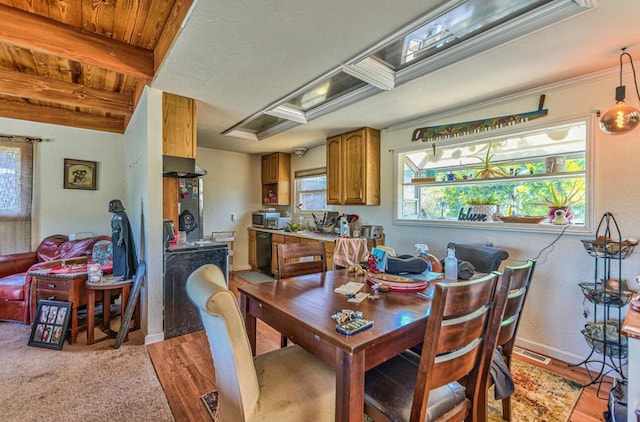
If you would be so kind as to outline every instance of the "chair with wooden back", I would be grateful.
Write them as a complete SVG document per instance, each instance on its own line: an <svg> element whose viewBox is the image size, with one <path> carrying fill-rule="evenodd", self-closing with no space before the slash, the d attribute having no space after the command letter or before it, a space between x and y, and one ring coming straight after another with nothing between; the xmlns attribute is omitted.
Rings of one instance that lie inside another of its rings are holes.
<svg viewBox="0 0 640 422"><path fill-rule="evenodd" d="M421 356L408 350L365 373L365 412L375 420L410 421L463 421L475 413L475 403L481 395L479 389L485 388L507 295L509 289L503 278L498 278L499 273L495 272L482 277L460 282L436 283Z"/></svg>
<svg viewBox="0 0 640 422"><path fill-rule="evenodd" d="M298 346L279 349L253 357L244 322L234 294L227 288L224 275L217 265L206 264L195 271L187 278L186 293L199 313L212 352L218 401L214 420L241 422L280 422L309 420L330 422L335 420L335 391L336 383L334 370L310 353Z"/></svg>
<svg viewBox="0 0 640 422"><path fill-rule="evenodd" d="M526 264L518 266L506 266L502 277L508 280L510 286L500 330L497 341L496 347L501 346L502 354L509 371L511 367L512 355L514 347L521 316L534 271L536 260L529 259ZM511 421L511 396L502 399L502 411L503 419L507 421ZM484 398L481 402L480 413L486 415L488 410L486 406L487 401ZM493 384L492 380L488 379L488 388Z"/></svg>
<svg viewBox="0 0 640 422"><path fill-rule="evenodd" d="M277 256L279 278L287 278L311 273L324 272L327 270L324 242L312 242L308 243L298 243L278 244L277 248L278 258Z"/></svg>
<svg viewBox="0 0 640 422"><path fill-rule="evenodd" d="M278 271L280 279L320 272L325 272L327 269L324 242L312 242L308 243L301 243L277 244L277 253ZM281 334L281 347L287 347L287 338Z"/></svg>

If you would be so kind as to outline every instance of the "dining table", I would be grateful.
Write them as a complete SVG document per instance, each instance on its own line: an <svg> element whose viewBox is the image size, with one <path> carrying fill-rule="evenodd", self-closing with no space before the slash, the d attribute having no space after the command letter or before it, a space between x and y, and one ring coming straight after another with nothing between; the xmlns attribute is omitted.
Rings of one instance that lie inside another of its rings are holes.
<svg viewBox="0 0 640 422"><path fill-rule="evenodd" d="M336 375L335 421L362 421L364 417L364 375L366 371L386 361L407 349L423 342L428 315L430 311L432 287L428 287L419 293L413 292L392 291L378 293L377 298L370 297L359 303L348 302L350 296L333 291L349 282L364 283L363 292L375 293L367 283L367 275L358 276L343 269L305 275L238 287L241 297L241 308L253 354L256 355L256 326L258 318L286 336L290 341L304 348L334 368ZM363 318L373 321L373 326L365 330L349 335L342 334L336 330L337 321L331 317L337 312L344 310L360 311ZM304 368L291 368L300 372L304 377Z"/></svg>

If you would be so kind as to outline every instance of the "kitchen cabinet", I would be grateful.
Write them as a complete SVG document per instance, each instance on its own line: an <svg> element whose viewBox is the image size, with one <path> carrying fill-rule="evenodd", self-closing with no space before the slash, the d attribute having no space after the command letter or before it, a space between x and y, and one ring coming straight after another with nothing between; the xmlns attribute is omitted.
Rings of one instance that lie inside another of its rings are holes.
<svg viewBox="0 0 640 422"><path fill-rule="evenodd" d="M272 251L271 258L272 256L271 271L274 277L278 278L277 248L277 245L286 243L286 236L282 234L272 234Z"/></svg>
<svg viewBox="0 0 640 422"><path fill-rule="evenodd" d="M163 155L195 159L197 142L196 131L196 105L195 100L163 92L162 108L163 118ZM174 226L178 228L178 179L163 177L163 218L174 221Z"/></svg>
<svg viewBox="0 0 640 422"><path fill-rule="evenodd" d="M262 178L262 200L264 205L290 205L290 154L278 152L262 156L262 166L261 170Z"/></svg>
<svg viewBox="0 0 640 422"><path fill-rule="evenodd" d="M163 95L162 107L163 117L163 155L165 155L188 158L196 158L196 105L195 100L171 94L165 92Z"/></svg>
<svg viewBox="0 0 640 422"><path fill-rule="evenodd" d="M248 230L248 237L249 253L248 258L252 271L257 271L257 255L256 234L256 230Z"/></svg>
<svg viewBox="0 0 640 422"><path fill-rule="evenodd" d="M327 205L380 205L380 131L366 127L361 129L332 137L326 140L327 194Z"/></svg>

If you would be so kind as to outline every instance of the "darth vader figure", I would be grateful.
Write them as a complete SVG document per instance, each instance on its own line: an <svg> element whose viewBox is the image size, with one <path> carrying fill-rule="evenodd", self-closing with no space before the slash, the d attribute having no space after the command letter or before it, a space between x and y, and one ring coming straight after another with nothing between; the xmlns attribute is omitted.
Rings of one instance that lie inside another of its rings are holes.
<svg viewBox="0 0 640 422"><path fill-rule="evenodd" d="M114 213L111 220L112 236L113 260L113 276L121 276L120 280L133 278L137 268L137 258L133 236L127 215L121 201L117 199L109 201L109 212Z"/></svg>

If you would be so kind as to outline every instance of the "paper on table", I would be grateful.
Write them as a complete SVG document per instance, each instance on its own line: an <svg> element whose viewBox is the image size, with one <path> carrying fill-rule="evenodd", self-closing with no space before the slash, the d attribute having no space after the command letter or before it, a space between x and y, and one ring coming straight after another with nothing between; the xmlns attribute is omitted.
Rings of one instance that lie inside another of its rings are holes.
<svg viewBox="0 0 640 422"><path fill-rule="evenodd" d="M353 303L360 303L368 297L369 295L368 293L360 292L355 295L355 297L350 298L349 297L348 302Z"/></svg>
<svg viewBox="0 0 640 422"><path fill-rule="evenodd" d="M364 283L352 282L347 282L347 283L341 286L334 289L335 292L340 294L349 295L354 295L360 291L364 286L365 285Z"/></svg>

